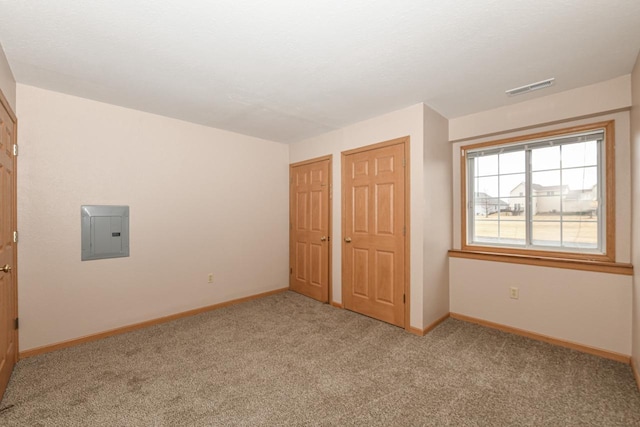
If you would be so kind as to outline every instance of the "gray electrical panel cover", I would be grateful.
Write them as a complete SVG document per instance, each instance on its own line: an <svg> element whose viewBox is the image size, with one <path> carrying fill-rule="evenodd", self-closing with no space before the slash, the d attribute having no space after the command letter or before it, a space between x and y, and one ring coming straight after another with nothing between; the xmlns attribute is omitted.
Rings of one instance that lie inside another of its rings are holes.
<svg viewBox="0 0 640 427"><path fill-rule="evenodd" d="M108 258L125 257L129 257L129 206L82 205L81 208L81 245L82 253L81 257L82 261Z"/></svg>

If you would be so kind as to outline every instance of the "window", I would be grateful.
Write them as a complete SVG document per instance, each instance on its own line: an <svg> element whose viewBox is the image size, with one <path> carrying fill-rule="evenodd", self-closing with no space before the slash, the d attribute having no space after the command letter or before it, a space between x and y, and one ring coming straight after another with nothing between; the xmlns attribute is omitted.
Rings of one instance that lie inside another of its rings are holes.
<svg viewBox="0 0 640 427"><path fill-rule="evenodd" d="M463 249L495 252L614 261L614 224L613 121L499 141L462 146L463 207Z"/></svg>

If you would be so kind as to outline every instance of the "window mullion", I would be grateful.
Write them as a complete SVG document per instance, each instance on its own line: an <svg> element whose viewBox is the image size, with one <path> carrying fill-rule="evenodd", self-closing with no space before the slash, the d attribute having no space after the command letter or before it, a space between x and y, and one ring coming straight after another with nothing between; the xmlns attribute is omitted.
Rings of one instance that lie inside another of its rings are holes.
<svg viewBox="0 0 640 427"><path fill-rule="evenodd" d="M526 202L525 217L526 226L525 233L525 246L529 248L532 244L532 219L533 217L532 212L533 206L532 193L531 150L527 148L525 151L525 204Z"/></svg>
<svg viewBox="0 0 640 427"><path fill-rule="evenodd" d="M560 159L560 169L559 173L560 177L560 192L559 190L560 196L560 247L565 247L564 240L564 233L563 235L564 229L563 225L564 223L564 201L565 197L564 193L563 170L563 163L562 159L563 155L562 151L563 149L563 145L559 145ZM570 190L568 188L567 192Z"/></svg>
<svg viewBox="0 0 640 427"><path fill-rule="evenodd" d="M602 155L607 152L601 148L604 143L605 145L605 140L598 140L597 143L598 150L597 151L598 173L599 171L598 179L597 198L597 209L596 209L598 228L598 251L604 251L607 246L606 238L607 238L605 230L603 225L607 223L606 212L606 207L603 203L609 196L606 192L606 158Z"/></svg>
<svg viewBox="0 0 640 427"><path fill-rule="evenodd" d="M464 208L467 209L467 236L464 236L468 243L475 240L475 193L477 192L476 185L475 159L469 158L467 161L468 168L467 199L467 206Z"/></svg>
<svg viewBox="0 0 640 427"><path fill-rule="evenodd" d="M501 225L501 221L500 202L499 204L500 198L500 190L501 170L501 166L500 168L501 160L501 155L498 155L497 176L498 182L497 193L497 197L498 203L497 207L498 233L498 242L502 241Z"/></svg>

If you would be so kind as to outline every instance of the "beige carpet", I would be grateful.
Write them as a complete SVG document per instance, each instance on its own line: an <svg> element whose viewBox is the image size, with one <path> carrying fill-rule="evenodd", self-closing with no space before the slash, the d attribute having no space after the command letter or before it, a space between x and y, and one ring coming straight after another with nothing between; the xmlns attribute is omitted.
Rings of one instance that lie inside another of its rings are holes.
<svg viewBox="0 0 640 427"><path fill-rule="evenodd" d="M19 361L0 409L0 426L84 426L341 425L572 426L640 426L640 398L629 366L451 319L424 337L413 336L401 329L288 292L69 349Z"/></svg>

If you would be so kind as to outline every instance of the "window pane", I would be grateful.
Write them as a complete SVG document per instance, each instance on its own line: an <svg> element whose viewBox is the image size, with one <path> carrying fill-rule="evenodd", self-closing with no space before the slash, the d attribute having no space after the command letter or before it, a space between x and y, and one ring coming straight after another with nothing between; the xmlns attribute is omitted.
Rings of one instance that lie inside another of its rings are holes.
<svg viewBox="0 0 640 427"><path fill-rule="evenodd" d="M476 163L476 176L498 175L498 154L492 155L479 157L475 159Z"/></svg>
<svg viewBox="0 0 640 427"><path fill-rule="evenodd" d="M504 199L509 205L508 211L504 211L501 213L501 217L517 217L519 216L524 217L525 213L524 214L526 203L526 197L509 197Z"/></svg>
<svg viewBox="0 0 640 427"><path fill-rule="evenodd" d="M549 147L533 149L531 153L532 170L535 171L557 169L560 167L560 149L559 145L554 147Z"/></svg>
<svg viewBox="0 0 640 427"><path fill-rule="evenodd" d="M525 208L526 204L526 185L524 181L522 181L513 188L511 189L510 194L509 203L511 211L514 216L524 215Z"/></svg>
<svg viewBox="0 0 640 427"><path fill-rule="evenodd" d="M532 215L543 215L553 213L560 213L562 208L561 196L567 191L566 186L560 186L560 170L553 171L537 172L532 173L532 178L533 182L531 191L532 193Z"/></svg>
<svg viewBox="0 0 640 427"><path fill-rule="evenodd" d="M598 149L596 141L590 141L590 142L571 144L564 145L561 147L562 151L562 164L563 168L586 166L593 166L597 165L597 151Z"/></svg>
<svg viewBox="0 0 640 427"><path fill-rule="evenodd" d="M473 242L478 243L504 244L513 245L523 245L525 242L526 228L526 224L524 220L499 220L495 218L485 218L480 216L474 218L474 235L472 238Z"/></svg>
<svg viewBox="0 0 640 427"><path fill-rule="evenodd" d="M526 236L526 222L522 215L520 218L516 217L510 218L502 217L500 223L500 243L512 245L524 245Z"/></svg>
<svg viewBox="0 0 640 427"><path fill-rule="evenodd" d="M491 196L485 193L481 192L482 193L476 193L474 200L474 212L476 216L481 216L488 217L494 214L496 214L502 209L508 208L508 206L505 206L506 202L502 202L499 198Z"/></svg>
<svg viewBox="0 0 640 427"><path fill-rule="evenodd" d="M559 196L554 196L543 195L532 198L532 214L534 218L543 216L548 215L560 215L562 211L562 198Z"/></svg>
<svg viewBox="0 0 640 427"><path fill-rule="evenodd" d="M499 223L497 219L488 219L481 217L476 217L474 220L474 232L473 241L480 242L484 242L497 243L499 236Z"/></svg>
<svg viewBox="0 0 640 427"><path fill-rule="evenodd" d="M475 191L478 197L498 197L498 177L485 177L483 178L477 178Z"/></svg>
<svg viewBox="0 0 640 427"><path fill-rule="evenodd" d="M532 243L536 245L545 246L557 247L561 246L561 221L538 221L534 220L532 223ZM544 218L548 220L552 218ZM560 217L556 216L557 220Z"/></svg>
<svg viewBox="0 0 640 427"><path fill-rule="evenodd" d="M499 164L500 174L517 173L525 173L525 151L517 151L515 152L507 153L499 155Z"/></svg>
<svg viewBox="0 0 640 427"><path fill-rule="evenodd" d="M596 185L597 179L595 175L598 171L594 168L580 168L563 171L563 181L570 183L570 189L567 193L564 200L564 206L563 211L567 213L585 214L586 213L593 214L598 206L598 190Z"/></svg>
<svg viewBox="0 0 640 427"><path fill-rule="evenodd" d="M598 176L597 167L585 167L583 168L578 168L563 170L562 175L562 180L563 184L568 185L570 190L584 190L591 191L598 181Z"/></svg>
<svg viewBox="0 0 640 427"><path fill-rule="evenodd" d="M559 186L560 184L560 170L553 170L555 171L537 172L532 173L533 190L532 195L536 195L537 192L544 191L545 193L549 191L555 192L559 192L561 190Z"/></svg>
<svg viewBox="0 0 640 427"><path fill-rule="evenodd" d="M578 248L597 249L598 235L598 226L594 216L591 220L585 218L581 221L581 217L565 217L568 221L563 221L563 234L564 246L571 248Z"/></svg>
<svg viewBox="0 0 640 427"><path fill-rule="evenodd" d="M499 196L503 199L516 196L521 196L520 193L524 196L524 192L525 174L510 174L508 175L501 175L499 179Z"/></svg>

